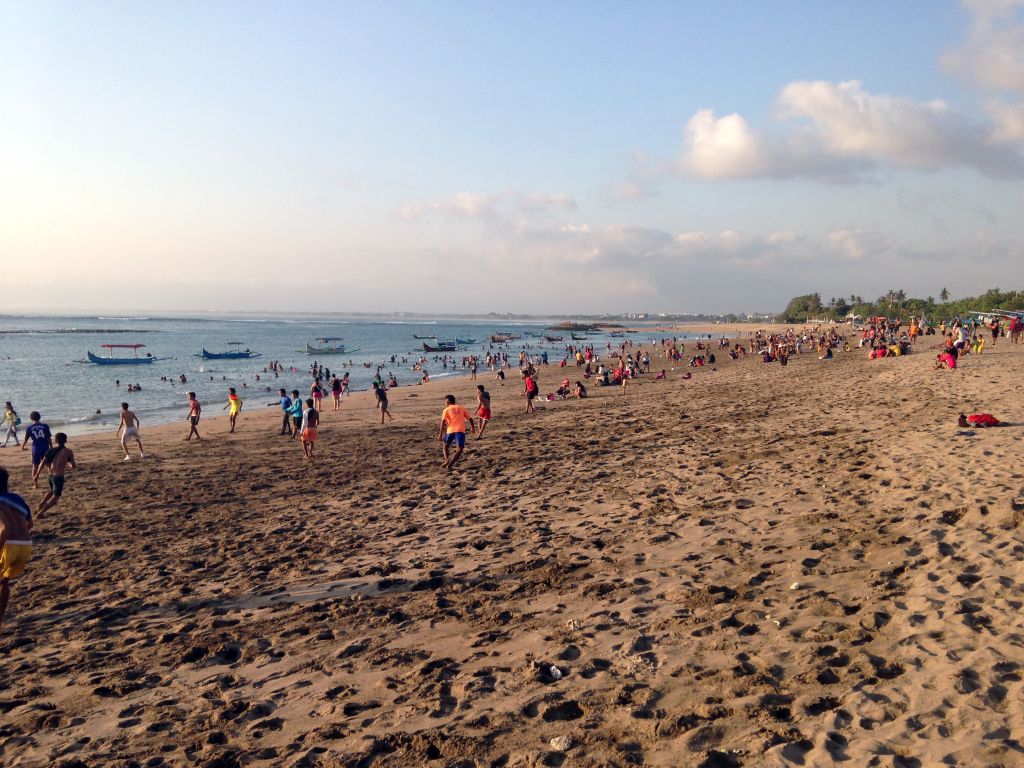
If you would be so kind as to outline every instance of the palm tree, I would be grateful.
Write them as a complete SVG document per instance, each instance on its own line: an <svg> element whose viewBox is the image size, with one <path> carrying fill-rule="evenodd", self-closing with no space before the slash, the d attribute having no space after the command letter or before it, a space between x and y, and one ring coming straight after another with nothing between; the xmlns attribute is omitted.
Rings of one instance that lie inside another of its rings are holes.
<svg viewBox="0 0 1024 768"><path fill-rule="evenodd" d="M939 294L940 300L944 303L948 302L950 298L950 293L947 288L943 287Z"/></svg>

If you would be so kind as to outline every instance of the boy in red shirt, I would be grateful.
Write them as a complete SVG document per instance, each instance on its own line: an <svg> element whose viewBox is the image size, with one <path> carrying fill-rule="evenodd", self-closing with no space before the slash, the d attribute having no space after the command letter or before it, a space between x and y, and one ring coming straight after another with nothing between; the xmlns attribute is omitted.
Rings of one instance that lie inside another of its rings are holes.
<svg viewBox="0 0 1024 768"><path fill-rule="evenodd" d="M460 458L464 450L466 433L466 423L468 422L470 429L475 429L473 417L463 406L457 405L455 397L449 394L445 398L446 406L442 413L438 438L443 442L443 449L444 461L442 465L446 470L450 470ZM453 442L456 447L455 452L451 455L449 450Z"/></svg>

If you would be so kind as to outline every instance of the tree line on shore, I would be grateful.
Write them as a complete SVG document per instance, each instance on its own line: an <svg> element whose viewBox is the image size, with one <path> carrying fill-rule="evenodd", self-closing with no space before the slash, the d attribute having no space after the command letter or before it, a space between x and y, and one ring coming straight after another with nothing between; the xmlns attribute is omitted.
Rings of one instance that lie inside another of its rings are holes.
<svg viewBox="0 0 1024 768"><path fill-rule="evenodd" d="M917 298L908 297L904 289L892 290L872 301L855 294L845 297L834 297L825 303L819 293L815 293L794 297L776 319L786 323L802 323L810 319L845 321L849 314L859 315L863 318L878 316L906 319L912 316L924 317L930 320L938 321L964 315L972 311L985 312L996 309L1009 310L1024 310L1024 291L1002 291L995 287L979 296L952 299L949 291L943 287L936 302L935 297Z"/></svg>

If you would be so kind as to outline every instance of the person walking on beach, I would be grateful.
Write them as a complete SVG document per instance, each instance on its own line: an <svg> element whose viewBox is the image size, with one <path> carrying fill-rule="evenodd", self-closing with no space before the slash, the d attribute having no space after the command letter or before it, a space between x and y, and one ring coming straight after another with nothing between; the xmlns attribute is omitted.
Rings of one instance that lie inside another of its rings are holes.
<svg viewBox="0 0 1024 768"><path fill-rule="evenodd" d="M315 402L313 398L308 398L306 401L307 408L303 411L301 425L301 439L303 451L306 459L312 460L314 447L318 437L318 427L320 415L319 411L315 406Z"/></svg>
<svg viewBox="0 0 1024 768"><path fill-rule="evenodd" d="M442 467L450 471L458 461L464 451L466 434L466 425L468 421L470 430L476 430L472 415L462 406L457 404L454 396L449 394L445 398L446 405L441 416L438 440L443 442L443 452L444 460ZM450 449L454 443L455 451L451 454Z"/></svg>
<svg viewBox="0 0 1024 768"><path fill-rule="evenodd" d="M292 399L288 396L285 388L279 388L279 401L276 403L269 403L268 406L278 405L282 413L282 422L279 434L292 436L294 432L291 422Z"/></svg>
<svg viewBox="0 0 1024 768"><path fill-rule="evenodd" d="M9 472L0 466L0 630L9 602L10 590L9 581L21 576L31 555L32 545L30 534L32 523L30 508L22 497L9 491Z"/></svg>
<svg viewBox="0 0 1024 768"><path fill-rule="evenodd" d="M197 398L196 392L188 392L189 403L188 419L190 423L190 431L186 440L189 442L194 434L197 440L202 440L198 432L197 427L200 419L201 411L201 405Z"/></svg>
<svg viewBox="0 0 1024 768"><path fill-rule="evenodd" d="M520 395L527 399L526 414L534 412L533 401L537 395L538 391L538 386L534 378L529 372L524 370L522 375L524 386L524 392Z"/></svg>
<svg viewBox="0 0 1024 768"><path fill-rule="evenodd" d="M62 495L65 482L65 473L68 468L77 469L73 451L66 446L68 438L65 433L61 432L55 434L56 446L47 451L42 463L47 467L49 476L48 481L49 490L43 499L38 510L39 515L57 505Z"/></svg>
<svg viewBox="0 0 1024 768"><path fill-rule="evenodd" d="M38 479L42 466L42 461L46 453L52 446L51 433L47 424L41 422L41 415L36 411L31 411L30 416L31 425L26 430L25 438L22 442L22 450L25 450L31 443L31 456L33 468L33 488L38 488Z"/></svg>
<svg viewBox="0 0 1024 768"><path fill-rule="evenodd" d="M230 409L229 412L230 433L234 433L238 415L242 407L243 402L237 395L235 388L229 386L228 393L228 402L223 409Z"/></svg>
<svg viewBox="0 0 1024 768"><path fill-rule="evenodd" d="M120 435L120 442L125 454L123 461L130 461L130 456L127 444L128 439L131 438L135 440L138 446L140 453L140 459L144 458L143 446L139 432L139 428L141 424L135 413L129 409L129 404L122 401L121 406L122 410L118 429L116 435Z"/></svg>
<svg viewBox="0 0 1024 768"><path fill-rule="evenodd" d="M303 419L303 403L298 390L291 390L291 406L289 407L288 414L291 418L291 431L292 439L299 439L301 436L301 431Z"/></svg>
<svg viewBox="0 0 1024 768"><path fill-rule="evenodd" d="M333 403L333 411L340 411L342 389L342 383L336 374L330 379L330 387Z"/></svg>
<svg viewBox="0 0 1024 768"><path fill-rule="evenodd" d="M381 413L381 424L384 424L385 414L390 421L394 420L388 409L388 403L387 390L382 386L374 381L373 387L378 407Z"/></svg>
<svg viewBox="0 0 1024 768"><path fill-rule="evenodd" d="M11 402L6 400L2 421L2 425L6 430L4 442L2 447L6 447L11 437L13 436L16 447L20 446L17 429L21 421Z"/></svg>
<svg viewBox="0 0 1024 768"><path fill-rule="evenodd" d="M481 437L491 417L491 409L490 405L491 399L489 394L483 385L477 385L477 415L479 419L479 427L476 435L477 439Z"/></svg>

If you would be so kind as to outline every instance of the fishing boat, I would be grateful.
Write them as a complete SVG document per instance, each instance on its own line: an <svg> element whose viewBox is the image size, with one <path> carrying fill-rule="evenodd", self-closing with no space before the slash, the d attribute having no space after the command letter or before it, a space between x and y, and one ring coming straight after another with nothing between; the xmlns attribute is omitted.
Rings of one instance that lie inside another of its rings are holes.
<svg viewBox="0 0 1024 768"><path fill-rule="evenodd" d="M552 336L544 335L544 339L549 342L560 342L564 340L564 337L558 336Z"/></svg>
<svg viewBox="0 0 1024 768"><path fill-rule="evenodd" d="M437 335L421 335L413 334L413 338L419 340L424 340L435 339Z"/></svg>
<svg viewBox="0 0 1024 768"><path fill-rule="evenodd" d="M516 340L520 339L520 337L516 335L510 334L498 333L490 336L491 343L505 343Z"/></svg>
<svg viewBox="0 0 1024 768"><path fill-rule="evenodd" d="M307 343L303 352L310 355L332 355L351 354L361 351L358 349L348 349L344 345L340 345L321 347L314 347Z"/></svg>
<svg viewBox="0 0 1024 768"><path fill-rule="evenodd" d="M571 333L572 340L577 341L584 341L588 340L588 337L584 335L578 335L574 333Z"/></svg>
<svg viewBox="0 0 1024 768"><path fill-rule="evenodd" d="M262 353L253 352L248 349L244 350L238 349L244 342L228 342L228 346L234 348L224 352L210 352L204 347L201 353L194 356L206 359L247 359L260 357Z"/></svg>
<svg viewBox="0 0 1024 768"><path fill-rule="evenodd" d="M466 339L456 338L455 340L457 344L462 345L471 345L476 344L476 339Z"/></svg>
<svg viewBox="0 0 1024 768"><path fill-rule="evenodd" d="M424 341L422 345L425 352L433 353L440 352L449 352L456 351L457 347L457 343L454 341L447 340L443 341L439 341L436 346L429 345Z"/></svg>
<svg viewBox="0 0 1024 768"><path fill-rule="evenodd" d="M148 353L141 357L138 356L138 349L142 348L146 345L140 344L101 344L100 347L105 349L109 352L106 357L95 356L91 351L87 351L87 360L75 362L87 362L99 365L128 365L151 364L156 361L170 358L157 358ZM131 349L135 353L133 357L125 358L113 357L113 349Z"/></svg>

